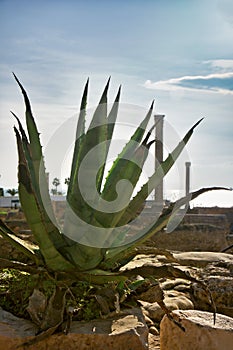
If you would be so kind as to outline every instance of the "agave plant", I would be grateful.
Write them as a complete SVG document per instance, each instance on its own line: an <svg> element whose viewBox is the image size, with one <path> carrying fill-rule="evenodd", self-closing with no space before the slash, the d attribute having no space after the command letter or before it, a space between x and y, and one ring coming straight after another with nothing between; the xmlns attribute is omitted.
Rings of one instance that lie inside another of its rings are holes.
<svg viewBox="0 0 233 350"><path fill-rule="evenodd" d="M49 193L39 133L32 112L28 96L18 78L14 75L23 95L26 108L26 122L27 130L25 131L19 118L13 113L18 123L18 128L14 127L17 142L18 154L18 189L21 205L38 246L31 246L15 236L11 229L1 221L0 226L0 231L4 238L29 257L33 263L30 267L30 272L37 272L39 268L51 274L55 273L58 279L67 281L82 280L90 281L97 284L102 284L111 281L123 281L128 278L127 274L119 269L132 259L137 253L135 249L153 235L165 228L171 216L183 205L187 202L187 198L182 198L162 212L158 219L136 236L135 240L127 241L128 228L130 224L142 210L147 196L157 187L176 161L192 135L200 120L189 130L182 140L160 165L135 196L131 196L138 182L151 145L155 140L149 141L153 127L144 135L153 111L153 102L148 112L130 139L119 154L105 178L105 169L110 145L118 112L121 89L120 87L110 111L107 110L107 97L109 86L109 80L107 83L88 128L86 128L86 110L89 81L85 86L82 98L77 127L73 157L66 201L67 205L64 225L61 229L56 222ZM95 184L95 193L88 202L83 194L89 192L89 182L84 179L91 179ZM94 236L96 232L103 232L102 241L95 245L93 241L89 244L89 238ZM215 188L205 188L190 194L190 198L195 199L198 195ZM105 210L107 205L112 203L117 199L119 203L110 210ZM85 162L86 158L94 148L95 154L91 161ZM27 271L27 265L12 266ZM116 186L121 183L120 197ZM132 186L128 186L129 181Z"/></svg>
<svg viewBox="0 0 233 350"><path fill-rule="evenodd" d="M38 265L42 265L50 271L72 273L78 278L88 278L100 283L120 277L119 270L132 256L133 249L142 243L166 226L174 208L178 208L184 204L187 198L182 198L176 203L172 203L166 211L161 213L159 219L134 241L124 245L126 232L125 226L131 222L142 210L144 203L150 192L156 188L174 164L193 133L200 120L187 132L183 139L160 165L132 199L132 193L138 181L150 147L155 140L149 141L152 129L144 136L145 131L153 111L153 103L145 117L121 152L115 160L105 180L104 173L110 144L116 122L120 97L121 88L120 87L110 112L107 111L107 96L109 85L109 79L106 85L98 105L88 128L85 128L86 110L89 80L87 81L83 93L78 121L71 171L67 195L67 206L64 227L61 233L52 209L51 200L49 194L39 133L32 112L28 96L24 88L16 76L14 76L23 94L26 110L27 135L18 117L13 113L18 123L18 128L14 127L17 142L19 163L18 164L18 188L21 204L32 233L38 244L38 248L30 249L23 242L14 240L13 232L2 222L0 228L2 235L26 254ZM103 242L101 247L84 245L77 239L69 238L79 236L80 227L71 218L74 214L86 224L86 235L91 227L105 229L105 239L107 232L111 239L111 234L115 237L115 228L122 233L118 243L110 239L107 245ZM89 181L80 181L79 174L80 167L84 162L85 157L95 147L95 162L86 162L86 166L82 167L82 178L95 179L98 196L92 200L92 207L82 195L88 190ZM110 204L117 197L116 186L122 179L130 181L132 185L130 192L125 181L119 200L129 204L118 210L116 206L113 211L103 211L101 206L102 200ZM191 194L191 199L214 188L205 188Z"/></svg>

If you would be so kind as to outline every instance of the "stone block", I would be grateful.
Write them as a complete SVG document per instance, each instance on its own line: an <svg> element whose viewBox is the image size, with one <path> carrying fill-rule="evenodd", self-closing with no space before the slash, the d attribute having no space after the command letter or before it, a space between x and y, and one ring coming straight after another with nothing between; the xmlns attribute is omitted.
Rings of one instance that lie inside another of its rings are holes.
<svg viewBox="0 0 233 350"><path fill-rule="evenodd" d="M114 318L93 320L89 322L73 322L70 331L67 335L61 333L51 335L37 343L32 344L28 349L39 350L53 349L60 350L72 350L76 349L83 350L88 350L92 349L99 350L148 350L148 330L141 309L135 308L126 311L122 314ZM18 318L0 308L0 349L9 350L15 350L21 344L32 339L35 333L35 326L29 321Z"/></svg>
<svg viewBox="0 0 233 350"><path fill-rule="evenodd" d="M189 310L183 311L177 310L173 312L174 318L177 321L184 327L185 332L166 316L162 320L160 326L160 344L161 350L232 350L233 344L233 318L220 314L216 314L216 323L213 322L213 313L194 310Z"/></svg>

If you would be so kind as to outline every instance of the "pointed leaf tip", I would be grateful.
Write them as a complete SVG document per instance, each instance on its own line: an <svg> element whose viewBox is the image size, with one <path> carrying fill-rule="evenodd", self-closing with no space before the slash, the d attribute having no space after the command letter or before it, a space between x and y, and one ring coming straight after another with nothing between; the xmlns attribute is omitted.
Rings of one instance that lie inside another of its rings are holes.
<svg viewBox="0 0 233 350"><path fill-rule="evenodd" d="M107 81L105 90L108 90L110 84L111 78L111 77L110 75Z"/></svg>
<svg viewBox="0 0 233 350"><path fill-rule="evenodd" d="M11 114L17 119L18 118L13 111L10 111Z"/></svg>
<svg viewBox="0 0 233 350"><path fill-rule="evenodd" d="M86 81L85 87L87 87L89 84L89 80L90 82L89 76Z"/></svg>
<svg viewBox="0 0 233 350"><path fill-rule="evenodd" d="M87 101L88 92L89 84L89 76L85 84L83 93L80 107L80 111L84 110L86 109Z"/></svg>
<svg viewBox="0 0 233 350"><path fill-rule="evenodd" d="M12 73L16 81L22 90L24 90L23 86L22 85L17 77L13 71Z"/></svg>
<svg viewBox="0 0 233 350"><path fill-rule="evenodd" d="M10 111L11 113L17 121L20 128L21 124L19 119L14 112Z"/></svg>
<svg viewBox="0 0 233 350"><path fill-rule="evenodd" d="M155 100L153 100L150 107L150 110L152 110L154 106Z"/></svg>
<svg viewBox="0 0 233 350"><path fill-rule="evenodd" d="M115 99L115 103L118 103L120 99L121 91L122 86L120 85L118 89L117 94Z"/></svg>
<svg viewBox="0 0 233 350"><path fill-rule="evenodd" d="M146 147L149 149L150 148L152 144L156 142L156 139L153 140L146 144Z"/></svg>
<svg viewBox="0 0 233 350"><path fill-rule="evenodd" d="M111 79L111 76L109 76L109 77L106 84L105 90L108 90Z"/></svg>
<svg viewBox="0 0 233 350"><path fill-rule="evenodd" d="M105 86L104 90L105 94L107 90L108 90L111 79L111 77L110 75Z"/></svg>
<svg viewBox="0 0 233 350"><path fill-rule="evenodd" d="M21 124L19 119L16 114L12 111L10 111L10 112L17 121L20 125Z"/></svg>
<svg viewBox="0 0 233 350"><path fill-rule="evenodd" d="M202 121L204 118L205 117L202 118L196 122L192 128L193 129L197 127Z"/></svg>
<svg viewBox="0 0 233 350"><path fill-rule="evenodd" d="M14 77L20 88L24 98L25 102L26 108L29 112L30 113L32 113L31 110L30 102L28 97L26 91L23 86L20 82L16 75L13 72Z"/></svg>
<svg viewBox="0 0 233 350"><path fill-rule="evenodd" d="M145 138L142 143L144 145L146 145L148 141L150 136L151 136L152 132L155 128L157 125L159 121L156 121L149 130ZM155 140L152 142L156 142L156 138Z"/></svg>
<svg viewBox="0 0 233 350"><path fill-rule="evenodd" d="M99 104L106 103L107 103L107 93L108 91L111 78L111 75L108 79L108 80L105 86L104 90L100 99Z"/></svg>
<svg viewBox="0 0 233 350"><path fill-rule="evenodd" d="M24 139L28 144L28 140L26 135L25 130L24 130L19 118L17 117L15 113L11 111L12 114L16 119L18 123L19 130L21 134L22 139Z"/></svg>
<svg viewBox="0 0 233 350"><path fill-rule="evenodd" d="M203 117L197 122L201 123L200 122L205 119L205 117Z"/></svg>

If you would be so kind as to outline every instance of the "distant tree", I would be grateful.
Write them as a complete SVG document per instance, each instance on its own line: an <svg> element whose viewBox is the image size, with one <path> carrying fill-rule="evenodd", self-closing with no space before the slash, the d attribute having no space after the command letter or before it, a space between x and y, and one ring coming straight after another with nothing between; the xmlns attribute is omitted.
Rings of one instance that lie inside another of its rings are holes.
<svg viewBox="0 0 233 350"><path fill-rule="evenodd" d="M58 193L57 189L60 184L60 180L59 179L55 177L56 178L54 178L52 183L55 188L56 189L52 189L51 192L52 194L56 195Z"/></svg>
<svg viewBox="0 0 233 350"><path fill-rule="evenodd" d="M67 179L66 177L64 183L68 186L69 186L70 180L69 176Z"/></svg>
<svg viewBox="0 0 233 350"><path fill-rule="evenodd" d="M8 189L6 192L12 196L15 196L18 192L18 190L13 188L14 189Z"/></svg>

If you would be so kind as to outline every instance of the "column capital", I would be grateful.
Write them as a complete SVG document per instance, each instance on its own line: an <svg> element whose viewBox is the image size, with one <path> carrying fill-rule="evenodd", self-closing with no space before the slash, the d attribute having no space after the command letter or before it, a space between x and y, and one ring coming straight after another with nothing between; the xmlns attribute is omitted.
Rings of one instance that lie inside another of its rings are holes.
<svg viewBox="0 0 233 350"><path fill-rule="evenodd" d="M155 119L159 120L159 121L164 119L165 115L161 114L155 114L154 117Z"/></svg>

